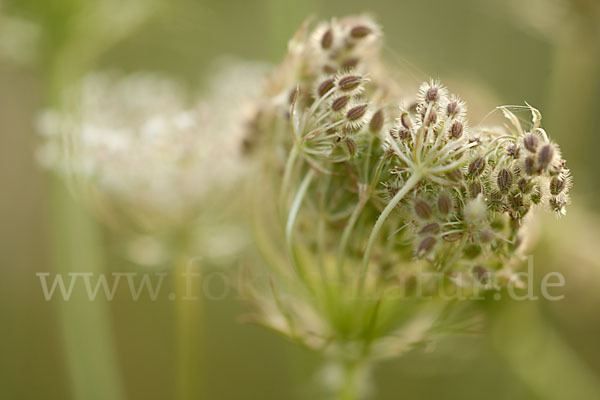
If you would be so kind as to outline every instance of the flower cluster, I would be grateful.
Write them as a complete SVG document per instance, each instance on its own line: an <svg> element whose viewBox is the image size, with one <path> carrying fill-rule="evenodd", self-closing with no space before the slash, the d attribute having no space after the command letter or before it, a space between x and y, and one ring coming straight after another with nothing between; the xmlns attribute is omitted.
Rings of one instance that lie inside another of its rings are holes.
<svg viewBox="0 0 600 400"><path fill-rule="evenodd" d="M82 83L81 90L74 93L74 107L63 110L48 110L42 115L40 127L44 137L44 145L40 152L41 161L48 167L66 176L80 188L90 188L95 202L99 200L132 218L137 223L152 227L175 227L185 223L198 214L211 194L231 188L243 174L243 147L245 135L245 114L250 112L252 98L257 92L264 68L250 63L228 63L213 78L205 96L199 99L188 100L184 88L169 78L149 73L141 73L125 76L115 73L94 73L87 76Z"/></svg>
<svg viewBox="0 0 600 400"><path fill-rule="evenodd" d="M527 222L535 208L544 207L563 215L571 184L569 172L557 146L541 127L541 113L528 105L532 118L525 128L509 107L498 107L509 123L504 127L472 127L468 125L466 104L436 81L424 82L416 96L406 96L378 56L381 31L369 17L361 16L321 23L311 33L306 24L291 41L289 55L271 76L248 133L256 147L261 189L258 194L260 204L278 203L278 208L258 206L257 241L273 272L265 286L244 289L256 310L257 321L303 344L343 359L388 357L406 350L408 344L422 342L446 325L450 312L459 308L454 301L441 301L440 285L449 285L451 293L471 293L505 287L520 263ZM415 301L415 291L434 295L428 302ZM431 277L431 273L442 274L442 282Z"/></svg>

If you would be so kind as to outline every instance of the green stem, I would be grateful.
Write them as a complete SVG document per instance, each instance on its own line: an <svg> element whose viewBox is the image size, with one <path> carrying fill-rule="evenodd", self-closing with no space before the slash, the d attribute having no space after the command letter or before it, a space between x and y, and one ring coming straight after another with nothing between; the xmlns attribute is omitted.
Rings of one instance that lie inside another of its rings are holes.
<svg viewBox="0 0 600 400"><path fill-rule="evenodd" d="M366 203L367 197L365 196L360 196L362 197L357 204L352 213L345 227L341 238L340 245L338 251L337 263L338 271L338 279L341 285L344 278L344 265L345 253L350 236L354 228L356 222Z"/></svg>
<svg viewBox="0 0 600 400"><path fill-rule="evenodd" d="M411 177L406 181L404 185L387 205L379 216L373 229L369 237L366 249L364 254L358 282L358 298L362 295L368 270L369 263L373 245L378 234L389 215L396 206L404 197L422 178L422 173L415 171Z"/></svg>
<svg viewBox="0 0 600 400"><path fill-rule="evenodd" d="M118 360L111 323L110 309L108 299L99 296L92 301L86 297L79 297L74 294L71 298L60 303L64 344L69 378L72 386L72 398L78 400L125 399L123 383L120 377ZM52 243L55 268L66 279L67 273L93 273L95 277L104 272L99 230L97 225L83 208L71 195L63 183L54 177L51 188L52 196Z"/></svg>
<svg viewBox="0 0 600 400"><path fill-rule="evenodd" d="M176 355L177 369L176 398L181 400L192 399L197 399L202 397L201 389L202 385L200 380L202 367L200 353L202 341L200 320L202 310L201 303L201 298L190 284L194 281L189 273L199 273L191 268L190 261L187 257L180 257L174 270L175 275L176 311L177 332Z"/></svg>

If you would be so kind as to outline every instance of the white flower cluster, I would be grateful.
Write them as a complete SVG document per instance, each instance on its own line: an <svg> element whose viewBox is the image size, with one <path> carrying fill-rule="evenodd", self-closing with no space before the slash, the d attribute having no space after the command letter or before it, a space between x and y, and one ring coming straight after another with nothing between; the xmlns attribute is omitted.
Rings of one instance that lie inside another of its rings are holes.
<svg viewBox="0 0 600 400"><path fill-rule="evenodd" d="M205 96L198 100L187 100L184 87L163 76L147 73L124 75L113 73L92 73L84 79L81 89L72 99L75 106L67 111L48 110L42 114L40 127L46 141L40 153L42 164L67 176L77 183L91 184L99 193L124 210L151 217L177 221L192 217L212 192L230 188L245 170L243 162L244 110L252 105L249 101L259 88L265 68L249 63L223 65L211 80Z"/></svg>

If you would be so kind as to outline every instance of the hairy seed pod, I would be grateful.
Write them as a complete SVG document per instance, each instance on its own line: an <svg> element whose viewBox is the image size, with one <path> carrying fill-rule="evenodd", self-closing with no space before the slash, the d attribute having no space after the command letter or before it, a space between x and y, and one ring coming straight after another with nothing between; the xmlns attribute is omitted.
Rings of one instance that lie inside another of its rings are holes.
<svg viewBox="0 0 600 400"><path fill-rule="evenodd" d="M518 182L519 191L523 194L527 194L530 193L533 188L533 186L530 180L526 178L520 178Z"/></svg>
<svg viewBox="0 0 600 400"><path fill-rule="evenodd" d="M446 194L441 194L438 199L437 204L438 209L441 214L445 216L447 215L451 212L452 208L452 201L450 197Z"/></svg>
<svg viewBox="0 0 600 400"><path fill-rule="evenodd" d="M425 201L421 199L416 199L414 203L414 210L416 215L420 218L425 220L429 219L432 215L432 210L429 204Z"/></svg>
<svg viewBox="0 0 600 400"><path fill-rule="evenodd" d="M361 78L360 76L352 75L348 75L339 79L337 83L339 88L344 91L351 91L355 89L359 86L361 82Z"/></svg>
<svg viewBox="0 0 600 400"><path fill-rule="evenodd" d="M460 182L463 178L463 174L461 169L459 168L457 168L447 173L446 176L448 179L454 182Z"/></svg>
<svg viewBox="0 0 600 400"><path fill-rule="evenodd" d="M346 114L346 118L350 121L355 121L361 118L365 115L368 106L367 104L363 104L351 108Z"/></svg>
<svg viewBox="0 0 600 400"><path fill-rule="evenodd" d="M433 222L426 225L419 231L419 234L435 234L439 233L440 229L440 227L438 223Z"/></svg>
<svg viewBox="0 0 600 400"><path fill-rule="evenodd" d="M384 118L383 109L382 111L381 109L374 113L369 124L369 128L372 133L376 133L380 132L383 126L384 122Z"/></svg>
<svg viewBox="0 0 600 400"><path fill-rule="evenodd" d="M359 64L360 60L360 58L356 57L352 57L345 59L341 64L341 68L342 70L346 70L354 68Z"/></svg>
<svg viewBox="0 0 600 400"><path fill-rule="evenodd" d="M507 149L507 154L511 157L515 159L519 157L520 153L520 146L517 144L511 144Z"/></svg>
<svg viewBox="0 0 600 400"><path fill-rule="evenodd" d="M553 147L549 144L545 144L540 150L538 156L538 161L540 169L546 169L552 160L554 153L554 151Z"/></svg>
<svg viewBox="0 0 600 400"><path fill-rule="evenodd" d="M349 96L342 96L337 98L332 102L331 107L332 110L337 112L342 110L348 103L349 101Z"/></svg>
<svg viewBox="0 0 600 400"><path fill-rule="evenodd" d="M455 233L450 233L445 235L442 237L445 241L450 242L454 242L458 240L462 237L462 233L460 232L453 232Z"/></svg>
<svg viewBox="0 0 600 400"><path fill-rule="evenodd" d="M321 97L328 93L334 86L334 82L333 79L327 79L320 84L317 89L317 94L318 92L319 97Z"/></svg>
<svg viewBox="0 0 600 400"><path fill-rule="evenodd" d="M468 168L468 172L471 177L476 177L480 175L484 172L486 166L486 162L482 157L478 157L469 164Z"/></svg>
<svg viewBox="0 0 600 400"><path fill-rule="evenodd" d="M564 189L566 185L566 180L559 176L555 176L551 179L550 186L550 190L551 194L555 196L561 193Z"/></svg>
<svg viewBox="0 0 600 400"><path fill-rule="evenodd" d="M321 47L324 49L328 49L332 46L333 40L334 38L332 29L328 29L323 35L321 39Z"/></svg>
<svg viewBox="0 0 600 400"><path fill-rule="evenodd" d="M356 142L351 138L346 138L345 141L346 146L349 154L350 154L351 157L354 157L356 153Z"/></svg>
<svg viewBox="0 0 600 400"><path fill-rule="evenodd" d="M458 139L462 136L464 128L462 123L458 121L455 121L452 125L450 129L450 137L454 139Z"/></svg>
<svg viewBox="0 0 600 400"><path fill-rule="evenodd" d="M513 178L511 173L506 169L501 169L498 174L497 179L497 183L500 190L505 193L509 190L512 185Z"/></svg>
<svg viewBox="0 0 600 400"><path fill-rule="evenodd" d="M456 101L452 101L448 103L447 108L447 115L451 117L453 117L458 114L461 110L460 111L460 106L458 102Z"/></svg>
<svg viewBox="0 0 600 400"><path fill-rule="evenodd" d="M429 103L436 102L440 99L439 89L437 87L433 86L429 87L425 94L425 101Z"/></svg>
<svg viewBox="0 0 600 400"><path fill-rule="evenodd" d="M412 122L408 113L409 112L403 112L400 117L400 121L404 128L409 129L411 128L412 124Z"/></svg>
<svg viewBox="0 0 600 400"><path fill-rule="evenodd" d="M529 157L525 158L525 170L526 174L530 176L535 174L536 170L535 165L535 158L532 156L527 156Z"/></svg>
<svg viewBox="0 0 600 400"><path fill-rule="evenodd" d="M430 252L433 248L435 246L436 240L434 237L430 236L422 240L419 244L417 250L417 255L420 257Z"/></svg>
<svg viewBox="0 0 600 400"><path fill-rule="evenodd" d="M476 181L470 183L468 188L470 197L474 199L480 194L483 193L483 187L480 182Z"/></svg>
<svg viewBox="0 0 600 400"><path fill-rule="evenodd" d="M369 35L372 31L370 27L362 25L358 25L358 26L353 27L350 32L350 35L352 38L359 39L363 38Z"/></svg>
<svg viewBox="0 0 600 400"><path fill-rule="evenodd" d="M559 213L563 213L564 209L564 208L567 204L567 202L563 197L559 196L554 196L549 199L549 204L552 210Z"/></svg>
<svg viewBox="0 0 600 400"><path fill-rule="evenodd" d="M538 144L538 137L533 134L530 133L525 136L523 140L524 146L527 150L534 153L536 151Z"/></svg>
<svg viewBox="0 0 600 400"><path fill-rule="evenodd" d="M410 131L406 129L403 127L399 127L394 129L394 133L398 138L402 140L406 140L410 135Z"/></svg>

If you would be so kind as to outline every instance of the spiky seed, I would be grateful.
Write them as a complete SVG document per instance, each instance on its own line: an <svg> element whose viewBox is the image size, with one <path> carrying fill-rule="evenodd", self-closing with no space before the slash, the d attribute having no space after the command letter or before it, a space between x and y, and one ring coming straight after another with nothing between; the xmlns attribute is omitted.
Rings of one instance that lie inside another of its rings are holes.
<svg viewBox="0 0 600 400"><path fill-rule="evenodd" d="M552 160L554 154L554 150L552 146L553 145L547 144L540 149L538 156L538 160L539 166L542 169L546 169Z"/></svg>
<svg viewBox="0 0 600 400"><path fill-rule="evenodd" d="M525 170L526 174L530 176L535 174L536 171L535 166L535 159L533 156L529 156L525 159L524 164L525 162Z"/></svg>
<svg viewBox="0 0 600 400"><path fill-rule="evenodd" d="M361 82L361 78L360 76L352 75L348 75L339 79L337 84L340 89L344 91L350 91L355 89L359 86Z"/></svg>
<svg viewBox="0 0 600 400"><path fill-rule="evenodd" d="M461 110L460 111L460 106L458 102L456 101L451 101L447 106L447 115L451 117L453 117L458 114Z"/></svg>
<svg viewBox="0 0 600 400"><path fill-rule="evenodd" d="M352 57L344 60L341 64L341 69L344 70L355 68L359 63L360 62L360 58L356 57Z"/></svg>
<svg viewBox="0 0 600 400"><path fill-rule="evenodd" d="M419 244L417 250L417 256L421 257L422 256L430 252L433 248L435 246L436 240L434 237L430 236L422 240Z"/></svg>
<svg viewBox="0 0 600 400"><path fill-rule="evenodd" d="M524 146L527 150L534 153L536 151L538 144L538 138L534 134L530 133L525 136L523 140Z"/></svg>
<svg viewBox="0 0 600 400"><path fill-rule="evenodd" d="M328 29L323 35L321 39L321 47L324 49L329 49L332 45L334 37L333 38L333 33L332 29Z"/></svg>
<svg viewBox="0 0 600 400"><path fill-rule="evenodd" d="M355 121L361 118L365 115L368 106L367 104L363 104L351 108L346 114L346 118L350 121Z"/></svg>
<svg viewBox="0 0 600 400"><path fill-rule="evenodd" d="M486 162L482 157L478 157L469 164L468 169L469 176L476 177L480 175L484 172L486 166Z"/></svg>
<svg viewBox="0 0 600 400"><path fill-rule="evenodd" d="M328 93L334 86L334 82L333 79L328 79L324 81L319 85L317 90L319 97L321 97Z"/></svg>
<svg viewBox="0 0 600 400"><path fill-rule="evenodd" d="M351 138L346 138L345 142L348 152L352 158L353 157L354 157L356 153L356 142Z"/></svg>
<svg viewBox="0 0 600 400"><path fill-rule="evenodd" d="M411 128L412 124L410 117L408 113L409 112L403 112L400 117L400 121L404 128L409 129Z"/></svg>
<svg viewBox="0 0 600 400"><path fill-rule="evenodd" d="M425 100L429 103L438 101L440 97L439 90L436 86L432 86L427 89L425 96Z"/></svg>
<svg viewBox="0 0 600 400"><path fill-rule="evenodd" d="M498 174L497 179L498 186L501 191L505 193L509 190L512 185L513 178L511 172L506 169L501 169Z"/></svg>
<svg viewBox="0 0 600 400"><path fill-rule="evenodd" d="M464 128L462 123L458 121L455 121L452 125L450 131L450 135L452 138L457 139L461 137L463 133Z"/></svg>
<svg viewBox="0 0 600 400"><path fill-rule="evenodd" d="M457 182L461 181L463 177L462 169L458 168L451 171L446 174L446 177L452 181Z"/></svg>
<svg viewBox="0 0 600 400"><path fill-rule="evenodd" d="M363 38L369 35L372 31L370 27L362 25L358 25L358 26L353 27L350 32L350 35L352 38L359 39Z"/></svg>
<svg viewBox="0 0 600 400"><path fill-rule="evenodd" d="M474 199L480 194L483 193L483 187L480 182L475 181L470 183L468 188L470 197Z"/></svg>
<svg viewBox="0 0 600 400"><path fill-rule="evenodd" d="M343 96L339 97L333 101L331 106L332 110L336 112L341 110L348 104L349 100L349 96Z"/></svg>
<svg viewBox="0 0 600 400"><path fill-rule="evenodd" d="M438 199L437 204L439 212L444 216L449 214L452 208L452 202L451 198L447 195L445 194L441 194Z"/></svg>
<svg viewBox="0 0 600 400"><path fill-rule="evenodd" d="M369 128L372 133L376 133L380 132L382 128L384 123L384 119L383 110L382 111L381 109L374 113L369 124Z"/></svg>
<svg viewBox="0 0 600 400"><path fill-rule="evenodd" d="M566 180L563 178L559 176L555 176L551 179L550 186L550 190L551 194L555 196L561 193L564 189L566 185Z"/></svg>
<svg viewBox="0 0 600 400"><path fill-rule="evenodd" d="M416 215L420 218L425 220L429 219L432 215L432 210L429 204L425 201L421 199L416 199L414 203L414 210Z"/></svg>
<svg viewBox="0 0 600 400"><path fill-rule="evenodd" d="M419 232L419 234L435 234L439 233L440 229L440 227L438 223L433 222L433 223L426 224Z"/></svg>
<svg viewBox="0 0 600 400"><path fill-rule="evenodd" d="M526 178L520 178L518 182L519 191L524 194L527 194L533 189L533 185L532 185L530 180Z"/></svg>
<svg viewBox="0 0 600 400"><path fill-rule="evenodd" d="M513 158L518 158L520 154L520 149L519 145L515 144L513 144L508 147L507 152L508 155Z"/></svg>

